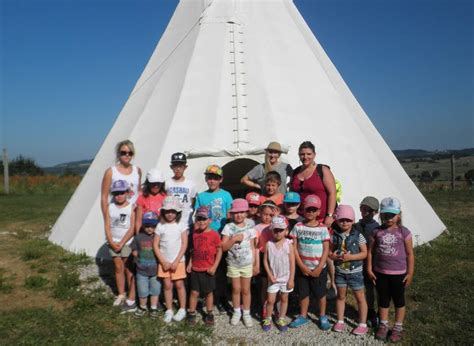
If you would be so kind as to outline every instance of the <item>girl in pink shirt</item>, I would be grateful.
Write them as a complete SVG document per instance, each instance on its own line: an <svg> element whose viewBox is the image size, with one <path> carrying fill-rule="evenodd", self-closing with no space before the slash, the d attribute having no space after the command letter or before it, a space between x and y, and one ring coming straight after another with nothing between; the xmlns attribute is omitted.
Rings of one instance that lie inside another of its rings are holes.
<svg viewBox="0 0 474 346"><path fill-rule="evenodd" d="M137 200L135 232L138 234L140 230L142 223L142 219L143 215L147 212L155 212L159 217L164 198L166 197L166 192L164 186L164 179L162 173L157 169L153 168L147 173L145 182L143 185L142 191Z"/></svg>

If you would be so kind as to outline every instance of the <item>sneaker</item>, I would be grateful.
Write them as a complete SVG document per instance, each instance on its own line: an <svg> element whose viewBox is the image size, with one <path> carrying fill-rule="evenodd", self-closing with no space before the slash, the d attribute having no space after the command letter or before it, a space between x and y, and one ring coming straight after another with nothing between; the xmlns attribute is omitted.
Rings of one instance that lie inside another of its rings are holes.
<svg viewBox="0 0 474 346"><path fill-rule="evenodd" d="M182 321L186 316L186 310L182 308L181 307L173 317L173 320L177 322Z"/></svg>
<svg viewBox="0 0 474 346"><path fill-rule="evenodd" d="M126 298L125 297L124 295L120 295L118 296L117 296L113 303L113 306L120 306L124 303Z"/></svg>
<svg viewBox="0 0 474 346"><path fill-rule="evenodd" d="M131 304L133 305L126 304L128 303L124 302L121 307L121 314L131 313L135 312L137 308L137 304L135 303Z"/></svg>
<svg viewBox="0 0 474 346"><path fill-rule="evenodd" d="M157 319L159 311L157 310L159 309L150 309L149 314L150 318L153 320Z"/></svg>
<svg viewBox="0 0 474 346"><path fill-rule="evenodd" d="M237 326L242 316L240 312L238 312L234 311L231 318L230 323L230 324L235 326L236 324Z"/></svg>
<svg viewBox="0 0 474 346"><path fill-rule="evenodd" d="M164 316L163 321L166 323L170 323L172 321L173 317L174 314L172 310L166 310Z"/></svg>
<svg viewBox="0 0 474 346"><path fill-rule="evenodd" d="M400 342L402 338L403 330L399 328L395 327L392 330L389 338L390 342L395 343Z"/></svg>
<svg viewBox="0 0 474 346"><path fill-rule="evenodd" d="M332 327L331 326L329 322L328 317L325 315L319 317L319 325L320 329L324 330L328 330Z"/></svg>
<svg viewBox="0 0 474 346"><path fill-rule="evenodd" d="M381 323L379 326L375 335L375 339L380 340L386 340L387 338L388 330L388 326L385 324Z"/></svg>
<svg viewBox="0 0 474 346"><path fill-rule="evenodd" d="M209 326L213 326L215 325L215 321L214 316L212 312L210 312L205 315L204 320L205 325Z"/></svg>
<svg viewBox="0 0 474 346"><path fill-rule="evenodd" d="M243 323L247 328L253 327L253 321L251 315L248 313L244 313L242 317Z"/></svg>
<svg viewBox="0 0 474 346"><path fill-rule="evenodd" d="M265 331L266 332L271 330L271 322L270 318L265 318L262 322L262 327L263 331Z"/></svg>
<svg viewBox="0 0 474 346"><path fill-rule="evenodd" d="M378 326L379 320L377 314L374 310L369 310L368 314L367 323L368 327L370 327L376 329Z"/></svg>
<svg viewBox="0 0 474 346"><path fill-rule="evenodd" d="M145 316L147 311L146 309L143 309L139 307L139 308L136 309L134 313L134 317L139 318L141 318Z"/></svg>
<svg viewBox="0 0 474 346"><path fill-rule="evenodd" d="M216 303L216 308L219 314L225 314L227 312L223 304L222 303L218 303L217 305Z"/></svg>
<svg viewBox="0 0 474 346"><path fill-rule="evenodd" d="M309 323L310 321L309 319L300 315L296 318L296 319L292 321L289 325L290 328L298 328L305 325Z"/></svg>
<svg viewBox="0 0 474 346"><path fill-rule="evenodd" d="M192 312L194 313L188 313L186 319L187 324L191 325L192 326L196 325L197 322L196 317L196 312Z"/></svg>
<svg viewBox="0 0 474 346"><path fill-rule="evenodd" d="M368 328L367 326L363 326L359 324L356 328L353 329L351 333L355 335L359 335L360 336L364 335L368 332Z"/></svg>
<svg viewBox="0 0 474 346"><path fill-rule="evenodd" d="M343 322L339 322L339 321L333 325L333 331L336 332L343 332L345 328L345 323Z"/></svg>
<svg viewBox="0 0 474 346"><path fill-rule="evenodd" d="M283 318L278 318L276 322L276 325L279 331L282 332L286 332L288 329L288 322Z"/></svg>

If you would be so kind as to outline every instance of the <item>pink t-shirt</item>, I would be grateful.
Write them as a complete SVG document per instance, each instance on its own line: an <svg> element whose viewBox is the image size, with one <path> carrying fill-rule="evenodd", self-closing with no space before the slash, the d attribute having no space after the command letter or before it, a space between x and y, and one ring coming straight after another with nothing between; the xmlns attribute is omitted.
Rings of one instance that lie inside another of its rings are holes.
<svg viewBox="0 0 474 346"><path fill-rule="evenodd" d="M144 197L143 194L140 194L137 200L136 204L141 206L143 210L143 214L150 211L157 213L158 215L160 214L160 210L162 206L164 198L166 197L166 194L159 194L155 195L149 194L148 197Z"/></svg>
<svg viewBox="0 0 474 346"><path fill-rule="evenodd" d="M374 243L375 254L373 260L373 270L383 274L396 275L406 274L407 270L407 256L404 242L412 237L411 232L405 227L402 226L392 230L380 228L376 229L370 238L370 241Z"/></svg>
<svg viewBox="0 0 474 346"><path fill-rule="evenodd" d="M270 229L270 224L266 224L260 223L255 226L255 228L257 235L257 246L260 252L264 253L266 245L267 242L273 238L273 234L271 230Z"/></svg>

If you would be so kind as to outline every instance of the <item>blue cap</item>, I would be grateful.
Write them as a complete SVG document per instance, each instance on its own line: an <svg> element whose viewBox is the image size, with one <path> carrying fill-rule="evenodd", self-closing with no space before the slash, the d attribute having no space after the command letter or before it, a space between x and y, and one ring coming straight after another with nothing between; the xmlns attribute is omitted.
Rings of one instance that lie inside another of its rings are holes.
<svg viewBox="0 0 474 346"><path fill-rule="evenodd" d="M291 191L285 193L283 202L286 203L300 203L301 201L300 196L297 192L293 192Z"/></svg>
<svg viewBox="0 0 474 346"><path fill-rule="evenodd" d="M145 226L156 226L158 223L158 215L154 212L146 212L143 216L142 221L142 225Z"/></svg>
<svg viewBox="0 0 474 346"><path fill-rule="evenodd" d="M396 198L392 197L387 197L382 200L380 204L380 213L385 213L400 214L401 210L401 205L400 201Z"/></svg>
<svg viewBox="0 0 474 346"><path fill-rule="evenodd" d="M115 180L117 181L113 181L111 188L111 192L120 192L129 190L129 185L127 181L123 180Z"/></svg>

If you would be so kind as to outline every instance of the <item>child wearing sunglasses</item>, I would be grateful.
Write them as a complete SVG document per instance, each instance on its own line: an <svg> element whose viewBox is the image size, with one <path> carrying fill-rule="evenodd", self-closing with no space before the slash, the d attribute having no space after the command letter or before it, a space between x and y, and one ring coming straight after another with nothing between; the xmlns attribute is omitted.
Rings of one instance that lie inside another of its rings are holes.
<svg viewBox="0 0 474 346"><path fill-rule="evenodd" d="M389 307L392 299L395 307L395 324L391 332L390 341L397 342L402 339L403 325L405 314L405 288L411 284L414 272L414 257L412 235L410 231L402 225L400 200L389 196L381 201L380 208L382 226L374 231L370 237L367 264L367 274L374 284L377 292L380 323L375 338L381 340L386 340L389 331L388 322Z"/></svg>
<svg viewBox="0 0 474 346"><path fill-rule="evenodd" d="M127 200L129 189L129 184L124 180L118 180L113 182L111 188L112 200L107 209L107 214L105 218L105 234L109 249L109 252L113 260L115 271L115 277L118 294L113 305L122 307L123 312L132 312L136 309L135 296L135 287L133 275L128 262L131 254L131 250L130 246L134 232L134 219L135 215L133 205ZM129 295L127 300L125 294L125 282L126 280L129 288Z"/></svg>
<svg viewBox="0 0 474 346"><path fill-rule="evenodd" d="M367 317L367 303L365 298L364 289L363 262L367 255L367 251L366 240L362 233L354 226L355 216L353 208L348 205L340 205L336 210L336 220L337 226L333 235L332 249L329 254L329 258L333 260L336 268L335 281L337 288L337 299L336 303L337 321L332 328L336 332L343 332L345 328L344 315L347 290L350 286L357 301L359 317L359 324L351 332L356 335L364 335L369 331L366 323Z"/></svg>
<svg viewBox="0 0 474 346"><path fill-rule="evenodd" d="M284 216L280 215L272 218L270 229L273 234L272 239L266 243L263 263L268 279L266 317L262 323L262 329L268 332L271 328L271 323L273 308L277 298L277 294L280 293L280 299L279 316L275 323L278 329L282 332L288 331L288 323L286 319L286 314L288 306L288 294L293 291L294 285L295 265L294 250L291 240L287 239L288 231L288 221Z"/></svg>
<svg viewBox="0 0 474 346"><path fill-rule="evenodd" d="M301 201L300 196L297 192L290 191L285 193L283 201L284 205L283 210L283 215L288 219L289 225L289 229L292 230L295 225L299 222L303 222L304 218L297 213Z"/></svg>
<svg viewBox="0 0 474 346"><path fill-rule="evenodd" d="M145 183L143 184L142 191L139 196L137 200L136 217L136 221L135 230L137 235L141 228L141 224L143 215L148 212L154 212L159 216L163 201L166 196L166 192L164 186L164 181L163 174L158 169L154 168L147 173Z"/></svg>

